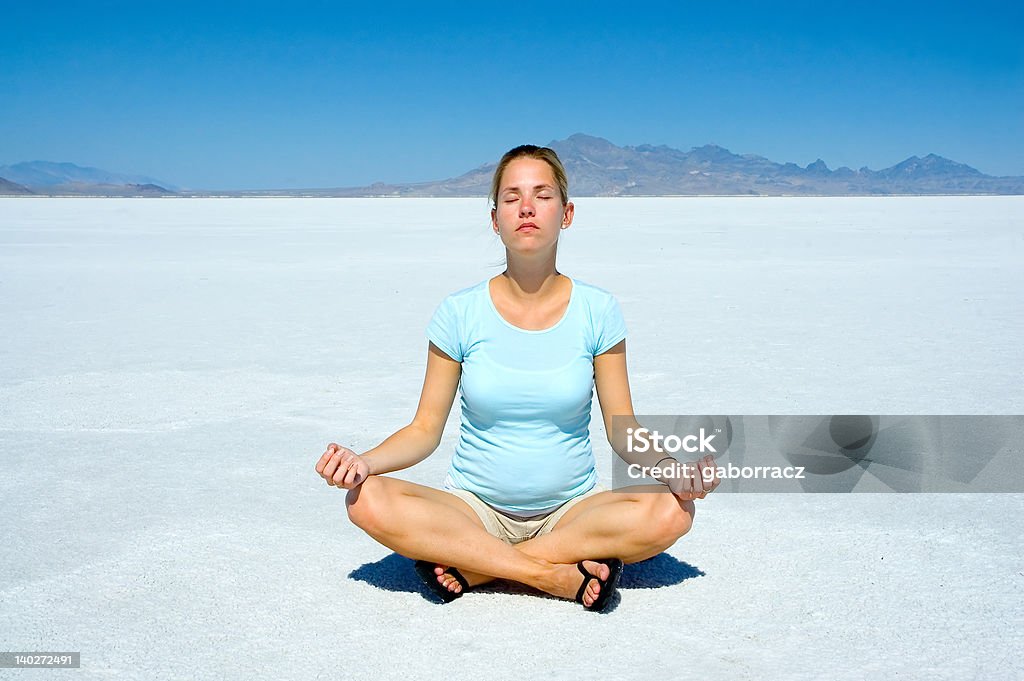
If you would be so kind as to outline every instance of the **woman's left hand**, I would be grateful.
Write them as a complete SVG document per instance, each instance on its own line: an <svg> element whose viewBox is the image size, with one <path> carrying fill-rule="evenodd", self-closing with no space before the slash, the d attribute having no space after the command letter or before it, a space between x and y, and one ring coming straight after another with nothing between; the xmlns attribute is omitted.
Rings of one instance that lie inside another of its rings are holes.
<svg viewBox="0 0 1024 681"><path fill-rule="evenodd" d="M667 481L672 492L682 500L703 499L719 485L721 481L717 476L717 468L714 458L709 455L697 461L681 464L682 474Z"/></svg>

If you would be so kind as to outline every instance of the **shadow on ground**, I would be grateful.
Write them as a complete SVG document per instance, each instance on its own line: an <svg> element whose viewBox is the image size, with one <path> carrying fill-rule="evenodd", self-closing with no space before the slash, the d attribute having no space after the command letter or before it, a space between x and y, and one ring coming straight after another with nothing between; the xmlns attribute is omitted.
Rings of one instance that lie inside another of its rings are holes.
<svg viewBox="0 0 1024 681"><path fill-rule="evenodd" d="M688 579L704 576L705 573L691 565L677 559L669 554L662 553L643 562L626 565L619 583L619 588L626 589L658 588L679 584Z"/></svg>
<svg viewBox="0 0 1024 681"><path fill-rule="evenodd" d="M429 600L436 601L437 597L421 582L413 568L413 561L394 552L377 561L364 564L350 573L349 578L389 591L419 593ZM679 584L686 580L705 575L702 571L665 553L642 562L626 565L618 585L620 589L637 589L665 587ZM497 580L474 590L484 593L522 593L539 594L541 593L527 586L504 580Z"/></svg>

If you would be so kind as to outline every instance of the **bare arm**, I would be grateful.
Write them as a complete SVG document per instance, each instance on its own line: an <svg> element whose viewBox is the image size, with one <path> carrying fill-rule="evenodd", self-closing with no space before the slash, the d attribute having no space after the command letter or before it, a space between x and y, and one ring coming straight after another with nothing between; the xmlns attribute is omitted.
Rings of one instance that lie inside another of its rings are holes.
<svg viewBox="0 0 1024 681"><path fill-rule="evenodd" d="M644 467L653 468L670 455L651 446L646 452L629 452L627 445L627 429L642 427L635 417L631 400L626 360L625 339L607 351L594 357L595 383L609 443L618 456L629 464L637 464ZM700 474L695 478L661 478L675 494L685 499L701 498L716 487L718 482L714 477L705 481ZM709 456L696 464L691 470L696 474L700 468L714 467L714 460ZM618 418L615 423L617 427L613 428L613 416ZM668 462L662 465L675 465Z"/></svg>
<svg viewBox="0 0 1024 681"><path fill-rule="evenodd" d="M461 365L431 343L428 347L427 367L418 407L412 421L394 433L377 446L360 455L335 443L330 443L316 466L316 470L330 485L349 489L358 486L369 476L405 469L427 458L438 446L456 393L461 375Z"/></svg>
<svg viewBox="0 0 1024 681"><path fill-rule="evenodd" d="M453 404L461 375L461 365L429 342L426 372L418 406L412 422L399 430L375 447L362 454L369 466L369 474L375 475L405 469L423 460L435 451L440 442L444 427Z"/></svg>
<svg viewBox="0 0 1024 681"><path fill-rule="evenodd" d="M627 371L625 339L607 351L594 357L595 383L606 432L609 443L618 456L628 463L634 463L646 466L653 466L660 457L656 452L639 453L627 451L626 440L626 428L640 428L634 414ZM616 420L617 428L613 428L613 416L620 417Z"/></svg>

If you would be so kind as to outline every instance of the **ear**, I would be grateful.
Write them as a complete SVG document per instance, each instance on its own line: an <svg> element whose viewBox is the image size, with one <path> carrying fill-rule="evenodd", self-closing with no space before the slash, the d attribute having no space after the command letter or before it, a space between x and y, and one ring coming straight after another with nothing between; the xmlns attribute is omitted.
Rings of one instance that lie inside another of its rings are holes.
<svg viewBox="0 0 1024 681"><path fill-rule="evenodd" d="M574 205L571 201L566 204L563 215L563 221L561 227L562 229L566 229L571 225L574 215Z"/></svg>
<svg viewBox="0 0 1024 681"><path fill-rule="evenodd" d="M491 208L491 216L492 228L495 233L499 233L499 229L497 224L496 215L496 209Z"/></svg>

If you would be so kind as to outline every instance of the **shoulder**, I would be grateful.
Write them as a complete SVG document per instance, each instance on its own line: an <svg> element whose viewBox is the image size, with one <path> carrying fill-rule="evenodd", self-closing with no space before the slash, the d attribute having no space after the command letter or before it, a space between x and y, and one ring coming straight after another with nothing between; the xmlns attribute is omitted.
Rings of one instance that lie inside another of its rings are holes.
<svg viewBox="0 0 1024 681"><path fill-rule="evenodd" d="M605 352L626 337L626 325L618 301L611 292L588 283L574 280L576 285L576 294L580 301L579 305L585 322L588 351L595 356Z"/></svg>
<svg viewBox="0 0 1024 681"><path fill-rule="evenodd" d="M440 306L452 309L463 309L479 301L482 295L487 292L488 279L483 281L456 291L448 295L441 301Z"/></svg>
<svg viewBox="0 0 1024 681"><path fill-rule="evenodd" d="M467 346L467 335L473 324L473 320L480 316L480 292L486 293L486 281L451 293L442 300L435 310L427 327L426 335L431 342L456 361L462 362Z"/></svg>
<svg viewBox="0 0 1024 681"><path fill-rule="evenodd" d="M585 295L597 298L609 298L614 296L610 291L579 279L574 278L573 280L576 287L578 287L579 292Z"/></svg>
<svg viewBox="0 0 1024 681"><path fill-rule="evenodd" d="M587 308L597 310L603 310L611 306L617 305L617 299L611 292L605 289L574 278L575 294Z"/></svg>

